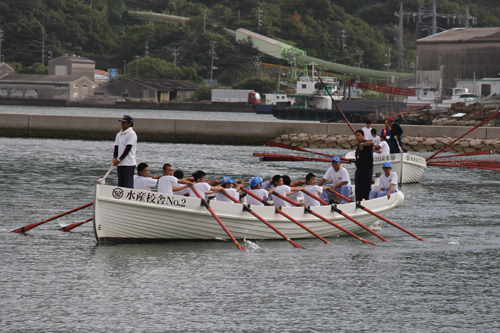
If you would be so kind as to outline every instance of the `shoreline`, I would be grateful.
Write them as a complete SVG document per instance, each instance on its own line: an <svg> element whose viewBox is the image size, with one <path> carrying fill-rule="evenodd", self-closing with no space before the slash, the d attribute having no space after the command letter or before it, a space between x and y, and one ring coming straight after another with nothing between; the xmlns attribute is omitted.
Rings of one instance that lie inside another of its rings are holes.
<svg viewBox="0 0 500 333"><path fill-rule="evenodd" d="M343 149L355 150L358 144L354 135L312 135L303 133L297 134L284 134L272 140L274 142L289 145L293 147L310 148L320 148ZM407 136L403 134L402 138L403 148L409 151L420 152L436 152L456 139L458 137L431 137ZM442 151L446 152L469 153L483 151L491 151L494 153L500 153L500 139L488 139L462 138L449 147Z"/></svg>

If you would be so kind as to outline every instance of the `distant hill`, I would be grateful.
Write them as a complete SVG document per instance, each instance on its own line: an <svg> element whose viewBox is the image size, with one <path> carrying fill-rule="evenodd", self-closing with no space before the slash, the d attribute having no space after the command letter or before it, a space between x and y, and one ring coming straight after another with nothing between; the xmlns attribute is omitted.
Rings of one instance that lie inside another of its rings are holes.
<svg viewBox="0 0 500 333"><path fill-rule="evenodd" d="M393 0L307 0L242 1L130 0L5 0L0 3L0 30L4 31L2 50L5 61L26 72L40 71L44 68L33 64L43 62L46 66L50 56L55 57L65 54L77 54L95 60L97 69L119 68L122 72L125 65L131 66L136 58L148 56L172 62L177 59L180 76L209 78L211 62L210 53L210 41L217 41L214 77L221 83L230 85L256 75L254 62L259 54L246 43L236 43L233 38L222 31L223 26L232 29L244 28L286 42L306 51L311 56L355 66L362 60L362 65L372 69L384 69L386 48L397 50L395 25L398 19L394 14L398 9L400 2ZM496 0L476 0L469 7L470 15L477 17L477 27L500 26L500 9ZM415 38L417 25L412 18L404 21L404 60L407 68L415 58ZM154 12L191 18L186 23L174 23L134 19L127 15L129 10ZM465 6L462 0L436 0L437 13L465 14ZM419 0L407 0L403 2L406 12L419 12ZM445 29L462 26L464 22L448 22L444 19L438 19L438 27ZM261 62L277 63L277 59L260 57ZM263 70L259 75L275 76ZM392 62L395 63L396 51L392 51ZM430 0L423 3L430 8ZM361 59L358 50L363 52Z"/></svg>

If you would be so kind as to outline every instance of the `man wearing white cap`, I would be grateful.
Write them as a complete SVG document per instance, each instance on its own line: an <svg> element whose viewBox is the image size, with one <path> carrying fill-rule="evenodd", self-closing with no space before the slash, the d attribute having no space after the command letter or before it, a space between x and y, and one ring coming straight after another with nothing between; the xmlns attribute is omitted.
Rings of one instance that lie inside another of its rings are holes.
<svg viewBox="0 0 500 333"><path fill-rule="evenodd" d="M136 160L136 156L137 136L133 128L133 118L125 114L122 119L120 119L122 129L116 136L113 156L112 165L117 166L118 182L118 186L121 187L134 188L134 170L137 163Z"/></svg>
<svg viewBox="0 0 500 333"><path fill-rule="evenodd" d="M398 178L396 173L391 171L392 170L392 166L390 162L384 162L383 167L384 175L380 176L379 183L380 190L371 190L369 195L369 199L379 198L380 197L387 196L388 199L390 199L390 195L397 192L397 180Z"/></svg>
<svg viewBox="0 0 500 333"><path fill-rule="evenodd" d="M335 156L331 160L332 167L329 168L323 177L318 184L318 186L322 186L326 181L331 179L334 183L330 187L335 191L348 198L352 193L352 188L348 171L340 165L340 158ZM324 201L329 201L328 192L324 191L321 196ZM341 203L348 203L343 199Z"/></svg>

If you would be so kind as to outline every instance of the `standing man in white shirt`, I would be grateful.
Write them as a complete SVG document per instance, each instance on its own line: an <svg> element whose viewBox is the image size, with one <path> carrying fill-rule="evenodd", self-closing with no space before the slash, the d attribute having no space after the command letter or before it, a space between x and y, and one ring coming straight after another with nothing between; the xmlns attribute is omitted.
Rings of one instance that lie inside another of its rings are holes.
<svg viewBox="0 0 500 333"><path fill-rule="evenodd" d="M326 181L331 179L333 181L333 185L330 186L332 190L333 190L348 198L352 193L352 188L348 171L340 165L340 157L334 156L331 160L332 167L329 168L323 177L318 184L318 186L322 186ZM328 192L324 191L321 196L325 201L329 201ZM342 200L342 204L348 201Z"/></svg>
<svg viewBox="0 0 500 333"><path fill-rule="evenodd" d="M133 129L133 118L125 114L122 119L120 119L122 129L116 136L113 156L112 165L117 166L118 182L118 187L134 188L134 172L136 164L137 164L136 159L137 135Z"/></svg>
<svg viewBox="0 0 500 333"><path fill-rule="evenodd" d="M372 124L370 120L366 120L366 127L363 127L362 130L364 133L365 140L372 140L373 142L373 137L371 133L371 124Z"/></svg>

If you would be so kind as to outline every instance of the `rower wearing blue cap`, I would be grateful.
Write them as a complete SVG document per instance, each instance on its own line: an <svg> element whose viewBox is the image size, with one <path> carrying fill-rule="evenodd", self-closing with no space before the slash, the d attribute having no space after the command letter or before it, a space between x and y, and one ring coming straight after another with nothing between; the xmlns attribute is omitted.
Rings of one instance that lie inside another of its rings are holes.
<svg viewBox="0 0 500 333"><path fill-rule="evenodd" d="M352 188L348 171L340 165L340 157L334 156L331 160L332 167L329 168L323 177L318 184L318 186L322 186L326 182L331 179L334 184L329 187L334 191L341 194L346 197L349 197L352 193ZM323 191L321 195L322 199L329 202L329 195L327 191ZM343 199L341 203L348 203Z"/></svg>
<svg viewBox="0 0 500 333"><path fill-rule="evenodd" d="M391 163L387 161L383 163L383 168L384 174L380 177L379 182L380 190L371 190L369 195L369 199L379 198L380 197L387 196L388 199L390 199L391 194L397 192L397 180L398 178L396 173L391 171L392 167Z"/></svg>
<svg viewBox="0 0 500 333"><path fill-rule="evenodd" d="M225 192L229 194L237 200L241 199L240 198L241 188L245 182L242 180L237 181L232 179L228 176L226 176L220 181L221 185L221 187L223 187ZM217 201L220 201L234 203L233 201L220 192L217 192L215 196ZM235 186L234 188L235 184L237 184L236 187Z"/></svg>
<svg viewBox="0 0 500 333"><path fill-rule="evenodd" d="M249 182L250 188L250 192L251 192L262 199L266 201L270 193L274 192L275 191L271 189L269 190L262 189L262 179L259 177L252 177ZM264 204L251 196L247 195L246 200L247 200L247 204L254 205L258 205L263 206Z"/></svg>

